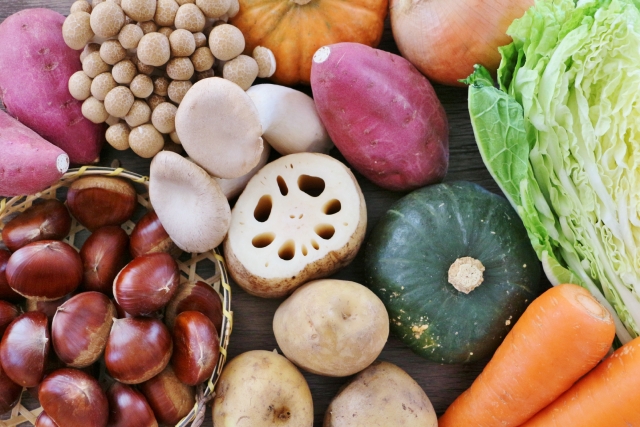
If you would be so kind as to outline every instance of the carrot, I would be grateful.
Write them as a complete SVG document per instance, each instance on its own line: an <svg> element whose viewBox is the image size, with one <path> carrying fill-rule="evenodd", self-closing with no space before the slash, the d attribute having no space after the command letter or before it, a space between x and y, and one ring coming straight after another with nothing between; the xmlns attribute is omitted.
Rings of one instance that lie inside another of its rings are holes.
<svg viewBox="0 0 640 427"><path fill-rule="evenodd" d="M591 427L627 427L640 426L640 338L636 338L615 351L612 355L581 379L570 389L524 424L521 427L563 427L568 426Z"/></svg>
<svg viewBox="0 0 640 427"><path fill-rule="evenodd" d="M559 285L548 290L533 301L513 327L482 372L470 387L452 403L438 422L439 427L514 427L519 426L571 387L575 381L592 369L606 354L612 343L615 333L615 328L611 314L593 298L588 291L576 285ZM579 423L569 423L564 426L583 426Z"/></svg>

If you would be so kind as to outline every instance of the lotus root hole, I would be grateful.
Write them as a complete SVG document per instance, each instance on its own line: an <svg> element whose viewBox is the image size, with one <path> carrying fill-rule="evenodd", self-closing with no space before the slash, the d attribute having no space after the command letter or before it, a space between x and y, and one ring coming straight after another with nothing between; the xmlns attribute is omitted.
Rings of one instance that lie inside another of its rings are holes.
<svg viewBox="0 0 640 427"><path fill-rule="evenodd" d="M305 256L309 253L308 252L306 245L302 245L301 249L303 256Z"/></svg>
<svg viewBox="0 0 640 427"><path fill-rule="evenodd" d="M287 261L292 259L295 255L295 242L292 240L288 240L284 243L283 243L278 252L279 257L284 260Z"/></svg>
<svg viewBox="0 0 640 427"><path fill-rule="evenodd" d="M288 187L282 176L278 176L277 178L277 182L280 192L283 196L286 196L288 193Z"/></svg>
<svg viewBox="0 0 640 427"><path fill-rule="evenodd" d="M325 188L325 181L321 178L308 175L301 175L298 179L298 186L300 190L312 197L316 197L320 196L323 192Z"/></svg>
<svg viewBox="0 0 640 427"><path fill-rule="evenodd" d="M254 211L254 218L259 222L266 222L271 214L272 206L272 200L270 195L263 195L259 200Z"/></svg>
<svg viewBox="0 0 640 427"><path fill-rule="evenodd" d="M315 233L320 237L325 240L328 240L332 238L335 233L335 229L332 225L328 224L318 224L314 229Z"/></svg>
<svg viewBox="0 0 640 427"><path fill-rule="evenodd" d="M275 234L270 232L266 232L258 235L253 238L252 243L254 247L259 248L264 248L268 246L273 242L275 238Z"/></svg>
<svg viewBox="0 0 640 427"><path fill-rule="evenodd" d="M319 250L319 246L317 242L316 241L312 239L311 242L312 247L316 250Z"/></svg>
<svg viewBox="0 0 640 427"><path fill-rule="evenodd" d="M327 215L332 215L337 213L340 212L341 208L341 203L340 201L336 199L332 199L325 204L323 208L323 212Z"/></svg>

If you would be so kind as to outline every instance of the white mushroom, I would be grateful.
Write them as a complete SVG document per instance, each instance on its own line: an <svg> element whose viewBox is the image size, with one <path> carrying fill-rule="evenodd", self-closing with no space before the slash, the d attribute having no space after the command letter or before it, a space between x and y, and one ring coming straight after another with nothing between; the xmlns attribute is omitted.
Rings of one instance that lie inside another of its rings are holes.
<svg viewBox="0 0 640 427"><path fill-rule="evenodd" d="M271 150L269 145L265 144L262 154L258 163L253 169L246 174L240 177L232 179L215 178L225 195L229 201L239 195L244 189L249 181L268 161Z"/></svg>
<svg viewBox="0 0 640 427"><path fill-rule="evenodd" d="M255 167L259 160L263 149L262 132L257 109L247 94L236 84L217 77L200 80L188 91L178 108L175 124L179 138L189 156L212 175L222 178L235 178L245 174Z"/></svg>
<svg viewBox="0 0 640 427"><path fill-rule="evenodd" d="M278 152L283 155L304 152L313 152L328 153L333 146L332 142L319 116L313 99L304 93L288 87L271 84L261 84L250 87L247 93L253 101L258 110L263 131L262 137Z"/></svg>
<svg viewBox="0 0 640 427"><path fill-rule="evenodd" d="M300 153L281 157L262 168L249 182L237 201L233 210L231 224L224 246L224 252L229 270L235 282L251 294L266 297L282 297L309 280L328 276L351 262L361 246L365 233L367 219L365 200L355 177L343 163L327 155L316 153Z"/></svg>
<svg viewBox="0 0 640 427"><path fill-rule="evenodd" d="M197 165L178 154L168 151L162 151L156 155L151 163L150 170L149 192L150 200L159 219L168 234L178 247L187 252L200 253L208 251L220 245L226 234L230 223L230 206L220 187L208 173Z"/></svg>

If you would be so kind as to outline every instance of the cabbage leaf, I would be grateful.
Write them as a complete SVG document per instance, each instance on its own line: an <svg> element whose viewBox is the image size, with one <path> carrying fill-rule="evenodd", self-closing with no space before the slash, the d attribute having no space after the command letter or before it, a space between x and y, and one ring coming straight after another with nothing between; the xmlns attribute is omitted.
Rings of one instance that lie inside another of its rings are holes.
<svg viewBox="0 0 640 427"><path fill-rule="evenodd" d="M540 0L521 18L513 22L508 31L514 42L500 49L502 60L497 77L497 87L488 72L480 66L465 82L469 85L469 110L478 146L485 164L522 219L534 247L552 284L572 282L589 289L615 316L617 336L623 344L640 334L640 2L632 0Z"/></svg>

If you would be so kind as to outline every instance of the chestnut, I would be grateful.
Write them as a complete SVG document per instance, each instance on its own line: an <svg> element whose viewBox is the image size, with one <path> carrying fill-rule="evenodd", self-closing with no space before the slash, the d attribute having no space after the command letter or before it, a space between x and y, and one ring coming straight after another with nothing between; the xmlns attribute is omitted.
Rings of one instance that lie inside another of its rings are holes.
<svg viewBox="0 0 640 427"><path fill-rule="evenodd" d="M0 299L12 302L19 302L25 299L24 297L14 291L9 285L6 275L6 267L8 262L11 254L8 250L0 249Z"/></svg>
<svg viewBox="0 0 640 427"><path fill-rule="evenodd" d="M47 413L43 411L40 414L36 420L35 425L35 427L58 427L58 425L49 417Z"/></svg>
<svg viewBox="0 0 640 427"><path fill-rule="evenodd" d="M14 319L18 317L19 313L18 308L12 304L8 302L0 300L0 339L1 339L7 327Z"/></svg>
<svg viewBox="0 0 640 427"><path fill-rule="evenodd" d="M114 177L98 176L85 176L74 181L69 187L67 195L67 206L78 222L91 231L107 225L121 225L132 217L137 204L137 193L132 183L126 180Z"/></svg>
<svg viewBox="0 0 640 427"><path fill-rule="evenodd" d="M38 393L40 403L43 409L57 426L72 427L106 427L109 414L107 398L96 379L82 371L70 368L63 368L53 372L43 380Z"/></svg>
<svg viewBox="0 0 640 427"><path fill-rule="evenodd" d="M127 250L129 242L129 237L125 231L119 226L105 226L96 230L87 238L80 251L80 255L83 265L83 279L81 289L87 291L97 291L108 295L112 295L113 282L119 271L126 265L127 259Z"/></svg>
<svg viewBox="0 0 640 427"><path fill-rule="evenodd" d="M134 258L146 254L160 252L165 252L170 254L175 257L179 256L181 251L168 235L161 223L155 211L149 211L137 222L130 236L130 253Z"/></svg>
<svg viewBox="0 0 640 427"><path fill-rule="evenodd" d="M50 344L50 338L46 315L40 312L28 312L19 316L8 326L0 343L0 363L11 380L24 387L32 387L38 384L42 379L47 361Z"/></svg>
<svg viewBox="0 0 640 427"><path fill-rule="evenodd" d="M160 424L167 424L174 425L187 415L195 405L195 388L187 385L178 380L171 365L168 365L161 373L140 385L139 388L146 398Z"/></svg>
<svg viewBox="0 0 640 427"><path fill-rule="evenodd" d="M107 296L99 292L89 291L74 296L59 307L53 319L51 334L54 349L60 360L70 367L80 368L87 367L99 359L103 352L116 314L116 309Z"/></svg>
<svg viewBox="0 0 640 427"><path fill-rule="evenodd" d="M115 381L107 390L107 395L109 407L109 414L108 427L157 427L158 423L152 410L143 394L127 385Z"/></svg>
<svg viewBox="0 0 640 427"><path fill-rule="evenodd" d="M71 217L66 207L61 201L54 199L49 199L37 204L33 205L7 223L2 231L2 239L7 248L13 252L26 245L35 241L44 240L61 240L67 236L71 227Z"/></svg>
<svg viewBox="0 0 640 427"><path fill-rule="evenodd" d="M40 301L32 299L27 299L26 301L25 308L27 312L34 311L38 311L42 312L47 315L48 320L50 325L59 306L69 300L72 296L72 294L68 294L63 297L59 299L47 301Z"/></svg>
<svg viewBox="0 0 640 427"><path fill-rule="evenodd" d="M179 285L178 289L172 299L167 305L165 312L165 322L170 329L173 329L174 322L177 315L185 311L197 311L206 315L213 323L219 335L221 335L222 319L222 300L219 294L214 288L202 281L189 281Z"/></svg>
<svg viewBox="0 0 640 427"><path fill-rule="evenodd" d="M22 386L16 383L9 378L4 371L0 364L0 414L7 412L13 408L18 402L22 392L23 388Z"/></svg>
<svg viewBox="0 0 640 427"><path fill-rule="evenodd" d="M135 316L148 315L164 307L172 297L177 289L180 279L179 267L174 259L168 253L154 253L135 258L122 269L115 278L113 286L114 298L124 311Z"/></svg>
<svg viewBox="0 0 640 427"><path fill-rule="evenodd" d="M216 329L208 317L197 311L186 311L176 317L172 336L174 344L174 349L171 361L176 377L185 384L194 386L201 383L211 377L219 358L219 347L220 343Z"/></svg>
<svg viewBox="0 0 640 427"><path fill-rule="evenodd" d="M6 268L6 273L9 284L16 292L30 299L43 300L53 300L61 298L75 290L82 280L82 261L77 251L67 243L51 240L44 240L28 244L12 254Z"/></svg>
<svg viewBox="0 0 640 427"><path fill-rule="evenodd" d="M112 327L105 349L104 358L107 370L114 379L125 384L139 384L153 377L163 370L169 362L172 353L173 345L170 332L160 320L151 318L126 318L115 320Z"/></svg>

